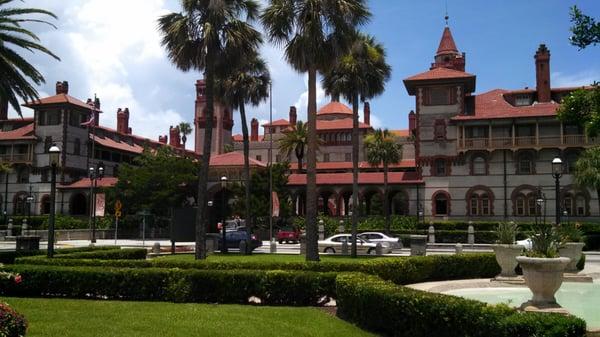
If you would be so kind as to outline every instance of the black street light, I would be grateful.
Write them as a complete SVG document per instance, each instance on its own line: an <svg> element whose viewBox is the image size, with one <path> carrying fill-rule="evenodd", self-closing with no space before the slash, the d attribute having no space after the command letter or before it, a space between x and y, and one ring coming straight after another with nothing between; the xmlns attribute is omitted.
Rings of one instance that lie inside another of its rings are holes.
<svg viewBox="0 0 600 337"><path fill-rule="evenodd" d="M91 192L90 197L91 201L90 214L91 230L92 228L91 239L92 244L96 243L96 195L97 181L102 179L104 176L104 164L101 162L99 162L96 167L97 168L91 167L89 169L89 176L91 184Z"/></svg>
<svg viewBox="0 0 600 337"><path fill-rule="evenodd" d="M555 212L556 220L555 218L556 226L560 224L561 215L560 198L560 179L562 175L563 171L563 165L562 161L558 156L552 160L552 175L555 180L555 192L556 198Z"/></svg>
<svg viewBox="0 0 600 337"><path fill-rule="evenodd" d="M542 222L542 208L546 208L543 206L545 201L541 192L540 190L537 200L536 198L536 202L537 206L536 219L536 225L538 222L538 218L540 223ZM544 212L544 225L545 223L545 210Z"/></svg>
<svg viewBox="0 0 600 337"><path fill-rule="evenodd" d="M228 178L226 176L222 176L221 179L221 183L222 191L221 189L222 203L221 207L222 217L222 246L221 253L227 253L228 251L226 243L226 226L225 219L226 221L225 208L226 210L225 204L226 200L225 195L225 190Z"/></svg>
<svg viewBox="0 0 600 337"><path fill-rule="evenodd" d="M31 208L34 201L34 198L32 192L32 188L30 184L29 189L29 194L26 198L26 202L28 206L27 205L28 211L28 215L27 222L30 227L31 225Z"/></svg>
<svg viewBox="0 0 600 337"><path fill-rule="evenodd" d="M49 160L51 168L51 180L50 203L50 210L48 232L48 238L47 257L52 259L54 252L54 233L56 210L55 211L56 195L56 169L58 165L59 161L59 156L61 151L59 147L54 143L49 149Z"/></svg>

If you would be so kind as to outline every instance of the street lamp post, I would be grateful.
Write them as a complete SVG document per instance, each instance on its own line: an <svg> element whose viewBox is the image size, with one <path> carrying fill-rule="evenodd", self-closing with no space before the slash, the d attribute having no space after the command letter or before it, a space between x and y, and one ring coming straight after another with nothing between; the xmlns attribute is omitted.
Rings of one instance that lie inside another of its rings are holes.
<svg viewBox="0 0 600 337"><path fill-rule="evenodd" d="M91 211L90 218L92 232L91 235L91 242L92 244L96 243L96 195L97 181L102 179L104 175L104 164L101 162L99 162L96 167L97 168L91 167L89 169L89 176L91 184L91 193L90 197L91 201L90 213Z"/></svg>
<svg viewBox="0 0 600 337"><path fill-rule="evenodd" d="M31 225L31 211L32 203L34 202L34 198L32 192L32 188L30 184L29 189L29 194L26 199L26 202L28 206L28 215L27 222L30 227Z"/></svg>
<svg viewBox="0 0 600 337"><path fill-rule="evenodd" d="M49 152L49 160L51 168L51 180L50 203L50 211L48 231L48 238L47 257L52 259L54 252L54 236L55 218L56 188L56 169L59 162L59 156L61 151L59 147L55 144L50 147Z"/></svg>
<svg viewBox="0 0 600 337"><path fill-rule="evenodd" d="M561 209L560 204L560 179L562 175L563 169L562 161L558 156L552 160L552 175L555 180L555 200L556 198L555 212L556 220L555 218L556 225L560 225L561 213L560 215Z"/></svg>
<svg viewBox="0 0 600 337"><path fill-rule="evenodd" d="M540 223L542 222L542 209L545 201L542 196L541 191L537 199L536 198L536 202L538 206L538 212L536 212L536 225L538 222L538 218ZM545 210L544 212L544 225L545 223Z"/></svg>
<svg viewBox="0 0 600 337"><path fill-rule="evenodd" d="M228 178L226 176L222 176L221 179L221 183L222 191L221 189L222 203L221 207L222 217L222 247L221 252L223 253L227 253L228 251L226 243L226 224L225 222L226 218L225 211L226 209L225 204L226 200L225 195L225 190Z"/></svg>

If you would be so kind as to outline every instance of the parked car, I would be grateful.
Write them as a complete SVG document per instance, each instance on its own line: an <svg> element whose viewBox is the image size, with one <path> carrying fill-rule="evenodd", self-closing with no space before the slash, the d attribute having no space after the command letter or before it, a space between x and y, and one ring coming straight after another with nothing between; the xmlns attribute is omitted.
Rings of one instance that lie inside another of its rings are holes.
<svg viewBox="0 0 600 337"><path fill-rule="evenodd" d="M250 249L253 250L261 246L262 246L262 241L258 240L254 234L250 234L244 229L240 230L226 231L226 244L227 248L239 248L241 240L246 240L250 245ZM218 249L221 250L222 242L222 233L220 233L220 237L218 243Z"/></svg>
<svg viewBox="0 0 600 337"><path fill-rule="evenodd" d="M401 238L392 237L380 232L364 232L357 235L364 240L375 243L381 242L382 243L388 243L391 249L399 249L403 248Z"/></svg>
<svg viewBox="0 0 600 337"><path fill-rule="evenodd" d="M279 229L276 235L276 240L281 244L284 242L289 243L293 243L295 244L299 242L300 236L300 231L296 228L288 227L284 227L280 229Z"/></svg>
<svg viewBox="0 0 600 337"><path fill-rule="evenodd" d="M329 253L341 253L342 247L342 242L347 242L349 251L351 248L351 234L338 234L322 240L318 240L318 248L320 252ZM357 237L357 254L376 254L376 243L370 242L359 237ZM382 242L382 253L390 253L391 251L390 245Z"/></svg>

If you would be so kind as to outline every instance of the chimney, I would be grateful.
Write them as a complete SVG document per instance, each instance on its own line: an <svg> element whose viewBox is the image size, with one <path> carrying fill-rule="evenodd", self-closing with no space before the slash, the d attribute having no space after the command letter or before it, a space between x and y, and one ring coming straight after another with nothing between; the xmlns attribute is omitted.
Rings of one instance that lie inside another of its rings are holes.
<svg viewBox="0 0 600 337"><path fill-rule="evenodd" d="M61 94L68 94L68 82L66 81L60 82L62 81L57 81L56 84L56 95Z"/></svg>
<svg viewBox="0 0 600 337"><path fill-rule="evenodd" d="M8 99L2 98L0 96L0 120L7 120L8 118Z"/></svg>
<svg viewBox="0 0 600 337"><path fill-rule="evenodd" d="M166 136L168 135L161 136L163 135L159 135L158 141L163 144L167 144L168 137Z"/></svg>
<svg viewBox="0 0 600 337"><path fill-rule="evenodd" d="M289 113L289 123L293 126L295 126L297 122L297 116L296 107L294 106L290 106Z"/></svg>
<svg viewBox="0 0 600 337"><path fill-rule="evenodd" d="M370 125L370 107L369 102L364 102L364 109L363 114L364 112L363 119L365 124Z"/></svg>
<svg viewBox="0 0 600 337"><path fill-rule="evenodd" d="M254 117L251 121L251 132L250 141L255 142L259 141L258 140L258 136L259 124L257 119L255 118Z"/></svg>
<svg viewBox="0 0 600 337"><path fill-rule="evenodd" d="M409 130L412 134L416 129L416 115L414 111L412 110L411 110L408 117L409 121Z"/></svg>
<svg viewBox="0 0 600 337"><path fill-rule="evenodd" d="M129 120L129 111L126 107L123 111L120 107L117 112L117 132L124 134L128 134L130 133L130 129L128 124Z"/></svg>
<svg viewBox="0 0 600 337"><path fill-rule="evenodd" d="M173 147L177 148L181 147L180 135L180 131L178 126L175 127L171 126L170 125L169 132L170 140L169 145L173 146Z"/></svg>
<svg viewBox="0 0 600 337"><path fill-rule="evenodd" d="M538 102L550 102L551 100L550 70L550 53L545 44L540 44L540 45L534 56L536 65L536 86Z"/></svg>
<svg viewBox="0 0 600 337"><path fill-rule="evenodd" d="M201 101L205 101L206 99L205 95L206 85L204 80L197 80L196 83L196 88L197 100Z"/></svg>

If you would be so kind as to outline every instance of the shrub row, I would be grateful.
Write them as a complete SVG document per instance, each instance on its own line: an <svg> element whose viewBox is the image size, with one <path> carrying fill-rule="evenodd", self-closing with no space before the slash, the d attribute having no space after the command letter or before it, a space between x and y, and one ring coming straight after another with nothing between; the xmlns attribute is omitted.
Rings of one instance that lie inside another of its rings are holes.
<svg viewBox="0 0 600 337"><path fill-rule="evenodd" d="M27 323L24 317L9 306L8 304L0 302L0 336L15 337L24 336L27 328Z"/></svg>
<svg viewBox="0 0 600 337"><path fill-rule="evenodd" d="M180 302L224 303L247 304L251 297L258 297L262 304L302 306L319 304L322 299L335 293L335 273L323 273L294 271L228 270L186 270L159 268L109 268L12 265L5 269L22 275L23 281L17 284L0 280L0 291L3 295L31 297L46 296L51 297L92 298L132 300L156 300Z"/></svg>
<svg viewBox="0 0 600 337"><path fill-rule="evenodd" d="M36 251L6 251L0 252L0 263L6 263L10 264L14 263L16 258L22 257L42 255L46 255L46 250L40 250ZM88 247L83 247L65 248L55 249L55 254L68 254L82 252L96 251L109 250L113 250L119 248L118 246L86 246Z"/></svg>
<svg viewBox="0 0 600 337"><path fill-rule="evenodd" d="M395 285L372 276L358 273L345 273L338 275L336 282L336 298L339 316L369 330L383 335L415 337L436 336L460 337L464 336L479 337L523 337L527 336L568 337L585 336L585 322L578 318L552 314L520 313L505 306L491 306L481 302L457 297L420 291Z"/></svg>
<svg viewBox="0 0 600 337"><path fill-rule="evenodd" d="M115 248L117 249L108 250L88 251L71 253L65 254L59 254L55 255L56 258L73 259L90 259L113 260L141 260L146 259L147 254L147 250L144 248L129 248L125 249ZM38 259L40 258L44 259L47 257L39 256Z"/></svg>
<svg viewBox="0 0 600 337"><path fill-rule="evenodd" d="M495 255L490 253L474 254L469 253L456 255L438 255L418 257L391 257L370 259L354 261L338 261L306 262L238 261L183 261L166 259L138 260L67 259L61 258L48 259L41 257L26 257L17 259L16 264L24 264L58 266L71 266L135 268L166 268L216 270L233 270L237 269L260 270L295 270L321 272L360 272L375 275L398 284L408 284L429 281L493 277L501 271L495 259Z"/></svg>

